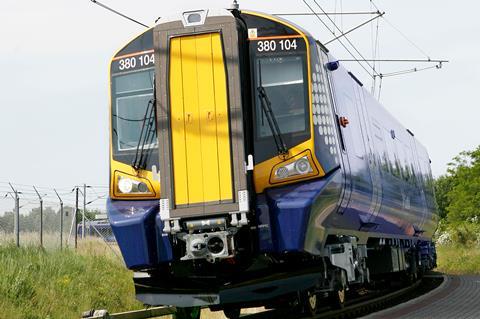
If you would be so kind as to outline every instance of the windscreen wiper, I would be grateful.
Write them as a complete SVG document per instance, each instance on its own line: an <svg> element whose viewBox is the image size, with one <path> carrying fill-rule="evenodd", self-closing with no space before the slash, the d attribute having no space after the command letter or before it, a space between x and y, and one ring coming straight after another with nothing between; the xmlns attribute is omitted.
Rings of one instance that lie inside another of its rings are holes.
<svg viewBox="0 0 480 319"><path fill-rule="evenodd" d="M155 107L156 103L155 90L155 81L154 79L153 87L154 97L149 100L142 123L142 127L136 149L134 160L132 162L132 167L136 170L145 169L148 156L148 152L151 150L151 146L154 141L156 131L155 118L156 120ZM147 144L150 147L146 148Z"/></svg>
<svg viewBox="0 0 480 319"><path fill-rule="evenodd" d="M288 149L284 140L283 139L281 131L280 131L278 123L272 110L271 103L265 90L261 84L257 89L260 100L261 105L267 119L267 121L272 132L276 146L278 151L278 155L284 155L288 154Z"/></svg>

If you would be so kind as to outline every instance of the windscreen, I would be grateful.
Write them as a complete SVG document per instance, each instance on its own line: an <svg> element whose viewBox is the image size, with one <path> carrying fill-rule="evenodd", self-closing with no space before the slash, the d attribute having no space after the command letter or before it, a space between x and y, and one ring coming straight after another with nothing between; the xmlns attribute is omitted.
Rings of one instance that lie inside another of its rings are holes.
<svg viewBox="0 0 480 319"><path fill-rule="evenodd" d="M145 122L153 121L155 123L155 118L149 118L153 115L146 111L151 108L153 103L154 73L154 68L123 74L114 75L112 78L112 91L113 95L112 102L112 126L113 136L112 141L114 154L133 159L133 157L139 143L141 132ZM142 148L148 149L157 147L156 130L150 140ZM129 162L127 158L122 162ZM153 130L156 129L154 124Z"/></svg>
<svg viewBox="0 0 480 319"><path fill-rule="evenodd" d="M305 132L307 125L306 106L304 89L303 59L299 56L287 56L283 57L269 57L259 58L257 61L258 73L257 71L258 82L265 90L272 105L272 109L279 126L280 132L283 134L298 132ZM256 119L257 133L257 138L262 138L272 136L272 131L265 119L265 115L262 109L261 104L257 96L256 110L256 114L259 114Z"/></svg>
<svg viewBox="0 0 480 319"><path fill-rule="evenodd" d="M258 39L250 41L250 53L252 57L253 84L254 120L254 137L255 159L257 163L278 155L279 150L276 146L274 133L266 115L267 111L261 101L259 92L263 90L271 106L271 111L280 132L281 137L286 147L290 148L303 142L310 138L309 90L306 45L303 38L292 38Z"/></svg>

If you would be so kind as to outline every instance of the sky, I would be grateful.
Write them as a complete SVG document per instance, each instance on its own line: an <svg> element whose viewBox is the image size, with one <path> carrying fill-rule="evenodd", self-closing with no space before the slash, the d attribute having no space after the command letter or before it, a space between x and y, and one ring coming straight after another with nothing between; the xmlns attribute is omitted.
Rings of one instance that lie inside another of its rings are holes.
<svg viewBox="0 0 480 319"><path fill-rule="evenodd" d="M98 7L88 0L67 1L63 0L33 1L1 0L0 8L0 197L6 189L6 182L27 185L37 185L49 189L55 187L68 191L72 186L84 183L101 186L108 185L108 65L112 55L128 41L146 29ZM378 58L434 58L451 60L440 70L431 70L383 79L380 100L391 113L413 132L429 151L434 177L445 173L447 163L460 151L472 149L480 144L478 95L480 88L480 42L475 38L480 34L479 3L473 0L452 2L428 0L418 1L409 0L397 1L376 0L375 4L386 13L386 19L408 37L408 41L384 20L380 18ZM193 9L229 7L231 1L198 1L103 0L102 2L151 26L157 17ZM309 11L301 0L285 1L267 1L239 0L240 7L269 13ZM372 7L369 0L316 0L327 11L370 11ZM372 57L372 30L373 23L351 33L348 37L366 58ZM297 17L290 19L302 26L323 43L334 37L315 17ZM373 16L345 16L334 21L346 31ZM369 89L372 78L356 63L344 62L346 67L352 70ZM383 63L378 72L386 73L425 65ZM340 59L351 57L336 41L328 46L334 56ZM313 0L307 0L314 7Z"/></svg>

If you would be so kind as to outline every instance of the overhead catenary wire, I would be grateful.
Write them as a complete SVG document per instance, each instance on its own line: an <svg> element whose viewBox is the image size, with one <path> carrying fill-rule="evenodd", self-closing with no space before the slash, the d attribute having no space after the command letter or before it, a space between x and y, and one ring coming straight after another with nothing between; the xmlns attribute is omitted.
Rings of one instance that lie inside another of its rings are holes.
<svg viewBox="0 0 480 319"><path fill-rule="evenodd" d="M438 65L428 67L420 68L414 68L387 73L380 74L380 78L383 78L396 76L408 74L418 72L427 70L432 69L439 69L443 66L440 64L436 64Z"/></svg>
<svg viewBox="0 0 480 319"><path fill-rule="evenodd" d="M359 59L340 59L337 61L344 62L354 62L358 61L379 62L408 62L412 63L412 62L433 63L438 63L436 64L443 63L448 63L449 61L450 60L430 59L365 59L367 60Z"/></svg>
<svg viewBox="0 0 480 319"><path fill-rule="evenodd" d="M315 16L324 26L328 31L334 35L335 35L333 32L328 26L313 9L306 1L307 0L302 0L304 4L308 7ZM354 58L356 58L354 54L346 47L340 39L336 40L341 44L346 51ZM369 73L369 71L359 62L358 62L361 67L365 70L365 72Z"/></svg>
<svg viewBox="0 0 480 319"><path fill-rule="evenodd" d="M362 54L352 42L345 36L344 38L352 47L363 60L365 60L364 56ZM334 26L338 31L342 32L342 31L334 22L328 15L326 17L332 22ZM313 1L319 8L323 13L324 11L324 9L318 4L317 0L313 0ZM373 71L373 67L367 62L366 63ZM378 75L378 73L374 71L374 74Z"/></svg>
<svg viewBox="0 0 480 319"><path fill-rule="evenodd" d="M412 45L421 53L428 58L429 58L429 54L428 54L414 42L408 37L398 28L385 17L382 17L384 21L388 24L396 31L407 41ZM369 0L376 10L380 10L373 0Z"/></svg>
<svg viewBox="0 0 480 319"><path fill-rule="evenodd" d="M336 41L340 43L345 50L355 59L357 58L347 47L342 41L341 39L337 39ZM315 14L316 18L324 25L327 30L335 36L335 34L328 26L320 17L319 15ZM305 5L309 8L311 12L315 13L315 11L306 0L302 0ZM362 63L358 61L358 63L364 70L369 76L371 76L370 72ZM355 51L357 51L358 54L359 52L357 48L350 42L346 36L345 38L349 43L350 45L354 47ZM317 2L314 0L314 1L321 10L322 12L326 13L321 6L319 6ZM372 69L371 65L367 62L365 63L369 65L369 67ZM360 53L359 55L364 59L363 55ZM374 73L375 75L379 75L375 72ZM331 18L327 16L331 21Z"/></svg>
<svg viewBox="0 0 480 319"><path fill-rule="evenodd" d="M354 31L371 22L381 17L386 13L384 11L383 13L379 13L377 16L366 21L345 32L343 32L338 36L324 43L325 46L329 44L334 41L338 40L340 38L344 37L348 34ZM360 59L359 61L361 61ZM365 61L364 59L363 61Z"/></svg>
<svg viewBox="0 0 480 319"><path fill-rule="evenodd" d="M89 0L93 3L105 9L122 17L129 20L146 28L149 28L149 26L120 12L95 0Z"/></svg>
<svg viewBox="0 0 480 319"><path fill-rule="evenodd" d="M375 11L367 12L318 12L306 12L300 13L302 12L292 13L272 13L272 15L281 16L307 16L324 15L328 15L333 16L338 15L336 16L353 15L370 15L379 14L377 13L379 12Z"/></svg>

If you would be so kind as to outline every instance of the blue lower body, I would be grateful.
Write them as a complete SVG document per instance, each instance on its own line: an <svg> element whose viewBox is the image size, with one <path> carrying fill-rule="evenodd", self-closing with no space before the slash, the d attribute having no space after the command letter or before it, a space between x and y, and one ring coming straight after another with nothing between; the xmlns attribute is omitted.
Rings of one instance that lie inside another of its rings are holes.
<svg viewBox="0 0 480 319"><path fill-rule="evenodd" d="M133 269L144 269L153 268L159 264L168 262L173 259L172 248L169 238L166 236L162 236L163 222L160 220L158 200L148 201L139 201L113 200L109 199L107 202L107 210L112 229L122 253L123 257L128 268Z"/></svg>
<svg viewBox="0 0 480 319"><path fill-rule="evenodd" d="M304 252L304 240L310 216L311 207L316 197L320 194L329 179L312 181L266 190L265 193L257 196L257 210L256 217L259 242L258 250L263 253ZM109 219L126 264L129 269L144 269L153 268L160 264L169 262L173 260L172 247L169 237L163 233L163 223L160 219L158 212L159 211L158 200L145 201L109 200L107 204Z"/></svg>

